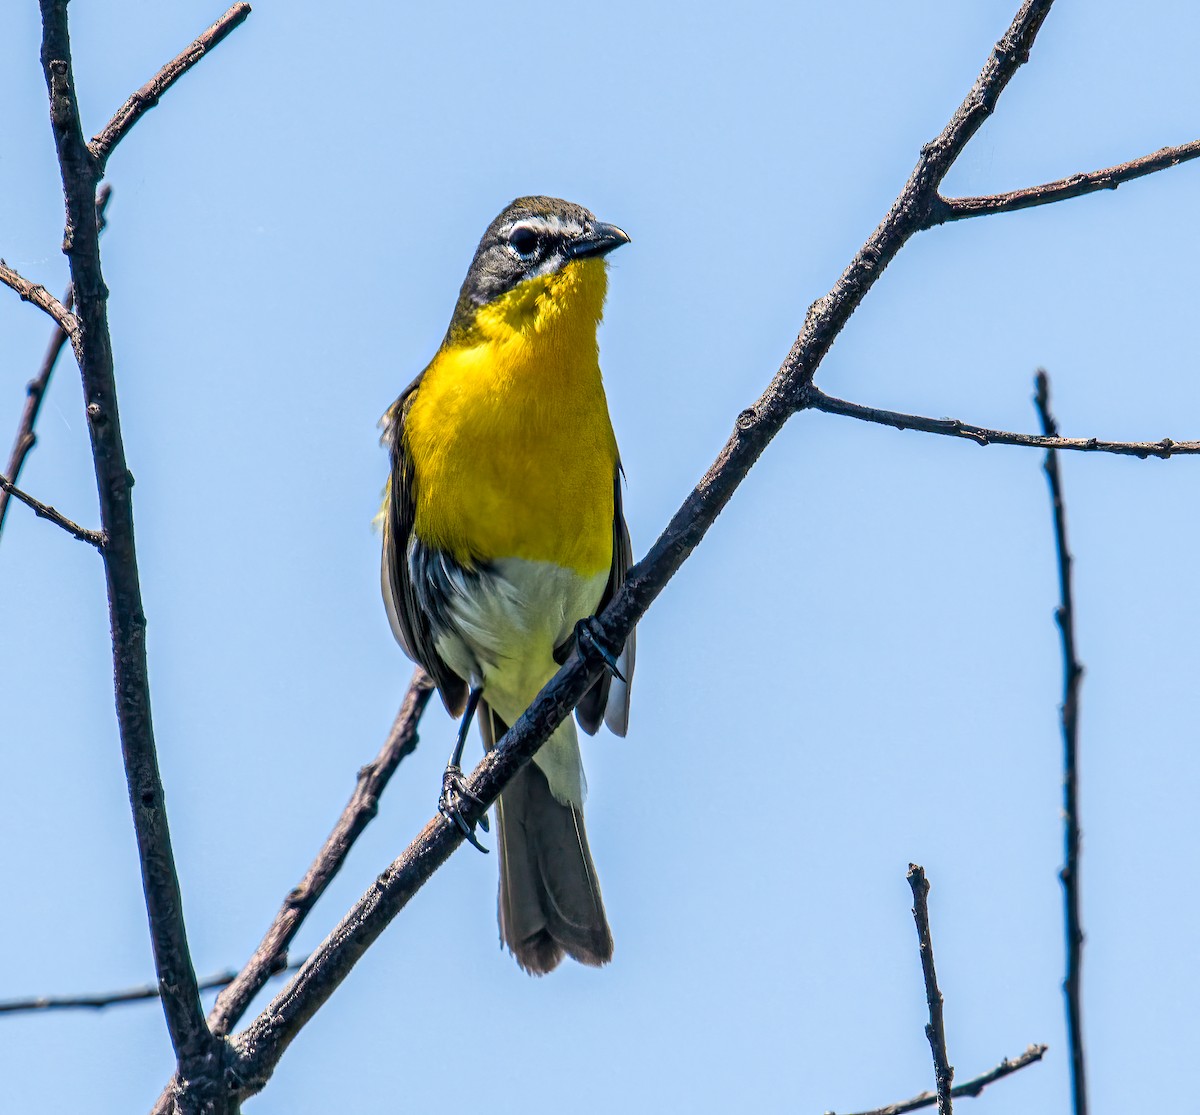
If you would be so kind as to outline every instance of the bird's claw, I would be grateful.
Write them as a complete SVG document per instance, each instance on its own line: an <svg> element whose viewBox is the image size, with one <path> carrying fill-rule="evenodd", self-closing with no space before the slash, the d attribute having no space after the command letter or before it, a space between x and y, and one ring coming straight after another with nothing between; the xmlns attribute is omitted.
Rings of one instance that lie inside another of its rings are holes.
<svg viewBox="0 0 1200 1115"><path fill-rule="evenodd" d="M475 834L473 826L466 821L462 814L462 806L463 798L482 807L484 803L479 797L466 787L461 768L451 765L444 771L442 792L439 801L439 812L448 820L455 824L468 842L482 853L487 854L490 850L481 844ZM480 816L478 822L480 828L485 832L491 831L485 810Z"/></svg>
<svg viewBox="0 0 1200 1115"><path fill-rule="evenodd" d="M582 655L586 656L594 654L613 677L624 683L626 679L619 668L617 658L610 649L595 617L591 616L579 621L575 628L575 639Z"/></svg>

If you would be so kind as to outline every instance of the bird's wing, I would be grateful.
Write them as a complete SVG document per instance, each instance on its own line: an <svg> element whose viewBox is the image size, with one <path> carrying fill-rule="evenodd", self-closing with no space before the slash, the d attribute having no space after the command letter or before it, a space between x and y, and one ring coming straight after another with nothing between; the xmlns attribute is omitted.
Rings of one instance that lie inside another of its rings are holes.
<svg viewBox="0 0 1200 1115"><path fill-rule="evenodd" d="M458 717L464 710L467 694L466 682L452 671L437 652L428 618L418 604L412 578L410 554L415 517L414 470L407 451L404 427L406 417L422 378L420 374L402 393L383 418L383 439L389 448L391 466L383 510L382 585L383 597L393 634L405 652L431 675L449 712Z"/></svg>
<svg viewBox="0 0 1200 1115"><path fill-rule="evenodd" d="M576 713L579 724L588 734L595 734L602 719L615 735L625 736L628 724L629 692L635 664L635 632L631 632L616 662L624 681L605 672L579 702ZM624 581L632 560L631 541L623 513L621 484L622 472L618 461L614 474L614 500L612 561L608 583L596 611L601 612L613 598Z"/></svg>

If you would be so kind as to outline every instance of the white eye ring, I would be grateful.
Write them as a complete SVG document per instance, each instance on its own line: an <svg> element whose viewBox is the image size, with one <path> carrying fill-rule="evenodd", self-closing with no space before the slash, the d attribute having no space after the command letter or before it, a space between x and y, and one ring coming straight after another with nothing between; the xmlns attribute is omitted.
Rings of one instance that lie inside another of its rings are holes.
<svg viewBox="0 0 1200 1115"><path fill-rule="evenodd" d="M523 260L530 260L536 255L539 244L538 234L528 226L518 226L512 229L508 235L509 246L516 255Z"/></svg>

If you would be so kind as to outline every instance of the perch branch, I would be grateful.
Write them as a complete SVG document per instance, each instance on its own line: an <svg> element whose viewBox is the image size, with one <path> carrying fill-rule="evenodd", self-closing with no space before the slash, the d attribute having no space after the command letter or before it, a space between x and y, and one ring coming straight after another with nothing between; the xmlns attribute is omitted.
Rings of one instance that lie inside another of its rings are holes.
<svg viewBox="0 0 1200 1115"><path fill-rule="evenodd" d="M1166 438L1156 442L1118 442L1089 438L1066 438L1057 436L1014 433L972 425L953 418L933 418L873 408L827 395L811 385L803 400L802 407L904 430L914 430L969 440L978 445L1004 444L1048 449L1107 453L1141 458L1156 457L1165 459L1174 456L1200 453L1200 440L1176 441Z"/></svg>
<svg viewBox="0 0 1200 1115"><path fill-rule="evenodd" d="M929 1017L925 1030L931 1049L935 1070L938 1115L952 1115L952 1103L953 1067L949 1064L943 1014L943 997L938 987L934 962L927 903L929 884L922 866L910 863L907 876L914 898L913 914L918 935L920 953Z"/></svg>
<svg viewBox="0 0 1200 1115"><path fill-rule="evenodd" d="M1073 560L1068 545L1065 510L1056 452L1048 450L1044 466L1052 502L1060 597L1055 616L1060 633L1064 668L1063 699L1060 714L1064 751L1063 797L1065 862L1059 874L1063 890L1066 945L1066 973L1063 985L1070 1052L1073 1109L1074 1115L1087 1115L1087 1091L1082 1029L1081 965L1084 936L1081 926L1079 884L1080 835L1077 788L1078 693L1084 670L1076 655L1072 579ZM1057 424L1050 409L1048 376L1040 369L1036 378L1035 402L1044 431L1050 436L1057 435Z"/></svg>

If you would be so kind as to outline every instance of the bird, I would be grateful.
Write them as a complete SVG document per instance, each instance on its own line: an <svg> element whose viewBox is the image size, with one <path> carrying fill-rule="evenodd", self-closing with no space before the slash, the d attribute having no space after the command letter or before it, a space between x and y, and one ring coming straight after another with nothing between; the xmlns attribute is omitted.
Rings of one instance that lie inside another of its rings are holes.
<svg viewBox="0 0 1200 1115"><path fill-rule="evenodd" d="M465 791L459 766L472 713L478 720L485 749L491 749L550 679L578 641L587 640L609 666L576 706L578 726L594 735L603 721L618 737L626 734L635 652L633 632L622 647L608 647L592 618L615 596L631 563L631 542L622 507L623 473L599 366L597 333L607 292L607 256L631 238L580 205L543 195L513 200L488 226L476 249L443 340L432 360L387 410L380 424L391 464L382 507L382 592L392 631L403 650L430 674L446 709L462 723L443 782L440 808L478 848L485 850L454 804ZM594 967L611 961L613 941L583 820L585 781L576 726L568 716L502 792L497 802L499 869L498 918L501 942L525 971L538 976L554 970L565 956Z"/></svg>

